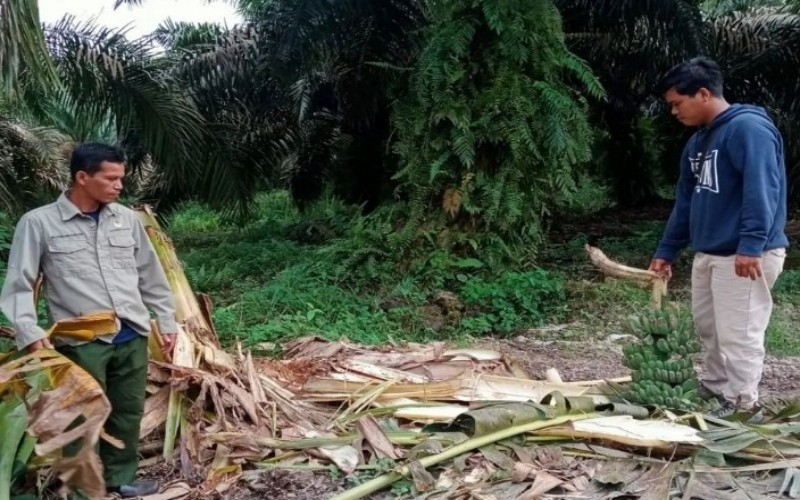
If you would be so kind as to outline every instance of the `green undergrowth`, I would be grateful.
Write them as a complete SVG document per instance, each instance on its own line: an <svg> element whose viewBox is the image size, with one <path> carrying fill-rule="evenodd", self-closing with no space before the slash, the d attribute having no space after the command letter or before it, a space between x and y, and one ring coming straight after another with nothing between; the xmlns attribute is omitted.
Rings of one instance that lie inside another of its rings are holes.
<svg viewBox="0 0 800 500"><path fill-rule="evenodd" d="M456 342L468 342L473 336L491 333L506 335L566 318L566 279L561 273L521 262L529 253L483 241L458 241L451 249L461 244L469 251L461 252L439 248L433 239L419 238L423 243L411 248L396 240L391 222L398 216L386 209L366 216L333 200L323 200L301 214L284 192L262 195L258 200L257 219L240 229L195 203L187 204L168 219L168 231L174 240L194 290L210 294L215 301L214 321L224 341L240 339L251 346L311 334L337 339L345 337L358 342L374 344L390 341L421 341L445 339Z"/></svg>
<svg viewBox="0 0 800 500"><path fill-rule="evenodd" d="M564 339L600 338L623 331L620 323L628 314L650 306L650 290L626 282L603 278L587 259L584 247L589 238L578 231L565 241L546 243L533 255L489 241L466 241L471 251L460 255L437 247L433 236L429 246L403 252L392 238L392 224L399 214L379 211L366 216L329 198L299 213L285 193L279 192L260 196L255 220L244 228L237 228L218 215L194 203L186 204L170 218L168 229L175 241L193 288L211 295L216 304L214 320L225 343L238 339L252 346L310 334L374 344L396 341L446 340L466 344L483 335L509 336L548 330L546 326L563 325L552 334ZM608 231L616 236L602 236L591 241L613 259L637 267L646 267L663 229L663 220L630 223L624 231ZM775 287L776 308L766 342L771 354L800 356L800 346L790 326L800 318L792 305L798 298L800 271L787 269ZM675 263L676 275L670 286L670 299L689 308L691 255L686 251Z"/></svg>
<svg viewBox="0 0 800 500"><path fill-rule="evenodd" d="M327 198L300 213L284 191L259 195L255 218L243 228L197 203L186 203L165 219L193 289L210 295L214 303L214 321L225 345L240 339L247 346L270 348L282 340L311 334L333 339L345 337L360 343L379 344L390 342L444 340L466 345L487 334L502 337L524 335L569 340L589 340L623 332L621 322L628 314L650 307L650 290L622 281L604 278L588 260L583 246L591 239L578 229L533 249L519 249L488 239L464 239L447 250L441 248L441 237L422 238L424 244L409 248L394 239L392 223L400 218L399 205L364 216L357 209ZM800 320L800 274L797 249L791 249L787 267L774 288L775 308L765 344L772 355L800 355L800 337L795 326ZM663 221L641 221L608 228L608 236L592 236L591 241L613 259L635 267L646 267L663 228ZM689 277L692 257L687 251L677 260L669 298L688 308L690 304ZM0 221L0 271L3 275L13 227L7 218ZM12 346L6 339L0 339L0 350Z"/></svg>

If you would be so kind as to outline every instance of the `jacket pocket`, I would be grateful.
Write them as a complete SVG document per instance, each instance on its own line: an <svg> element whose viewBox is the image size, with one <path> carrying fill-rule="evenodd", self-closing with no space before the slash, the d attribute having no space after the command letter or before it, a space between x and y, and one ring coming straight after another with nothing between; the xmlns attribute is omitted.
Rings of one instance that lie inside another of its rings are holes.
<svg viewBox="0 0 800 500"><path fill-rule="evenodd" d="M131 269L135 268L135 257L134 253L135 247L135 241L130 234L121 234L117 235L113 235L109 237L109 244L111 255L112 264L115 269Z"/></svg>
<svg viewBox="0 0 800 500"><path fill-rule="evenodd" d="M50 259L51 272L57 276L70 276L78 274L84 271L88 267L89 247L87 239L65 239L52 241L48 242L48 252Z"/></svg>

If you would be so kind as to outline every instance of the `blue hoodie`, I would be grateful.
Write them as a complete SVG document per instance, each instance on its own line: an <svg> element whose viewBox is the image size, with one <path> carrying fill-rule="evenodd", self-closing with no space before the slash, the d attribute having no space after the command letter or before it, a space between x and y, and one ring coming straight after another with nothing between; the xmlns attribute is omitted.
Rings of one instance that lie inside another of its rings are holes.
<svg viewBox="0 0 800 500"><path fill-rule="evenodd" d="M676 192L676 202L661 241L654 257L672 261L680 250L689 245L698 252L727 256L736 254L759 257L767 250L788 247L788 240L784 231L787 214L787 188L782 137L762 107L734 104L718 115L708 126L700 128L689 140L683 152L680 176ZM706 151L705 160L700 166L701 150L711 136L711 141Z"/></svg>

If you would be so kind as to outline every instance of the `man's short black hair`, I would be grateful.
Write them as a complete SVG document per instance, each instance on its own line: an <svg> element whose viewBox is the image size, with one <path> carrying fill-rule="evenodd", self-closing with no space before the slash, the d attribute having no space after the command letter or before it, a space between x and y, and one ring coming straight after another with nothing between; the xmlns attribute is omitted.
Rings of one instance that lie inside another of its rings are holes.
<svg viewBox="0 0 800 500"><path fill-rule="evenodd" d="M673 87L678 94L693 96L702 88L706 88L711 94L717 97L723 97L723 75L718 63L706 57L697 57L679 64L671 69L659 82L656 88L656 94L662 96Z"/></svg>
<svg viewBox="0 0 800 500"><path fill-rule="evenodd" d="M117 146L96 142L90 142L77 145L72 153L70 161L70 170L71 178L74 182L77 173L83 171L92 176L99 171L103 162L118 163L125 163L125 155L122 149Z"/></svg>

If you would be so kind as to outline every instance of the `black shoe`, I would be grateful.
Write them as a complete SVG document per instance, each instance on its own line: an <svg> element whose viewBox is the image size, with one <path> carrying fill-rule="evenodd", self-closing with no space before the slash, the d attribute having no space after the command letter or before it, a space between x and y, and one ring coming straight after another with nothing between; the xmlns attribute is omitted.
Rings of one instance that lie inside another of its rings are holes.
<svg viewBox="0 0 800 500"><path fill-rule="evenodd" d="M150 495L158 493L160 486L157 480L137 480L128 485L115 486L107 488L109 492L118 494L123 498L132 498Z"/></svg>
<svg viewBox="0 0 800 500"><path fill-rule="evenodd" d="M715 418L720 418L720 419L732 416L737 412L737 406L732 402L727 400L721 401L721 406L718 408L709 412L709 415Z"/></svg>
<svg viewBox="0 0 800 500"><path fill-rule="evenodd" d="M742 409L732 402L727 400L725 400L718 409L714 410L709 413L712 417L723 419L734 417L732 420L753 424L757 424L761 423L766 419L762 408L757 404L749 409Z"/></svg>

